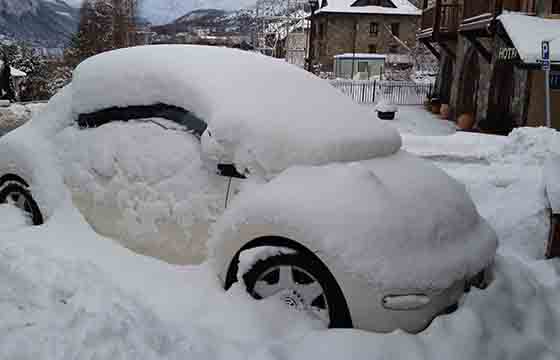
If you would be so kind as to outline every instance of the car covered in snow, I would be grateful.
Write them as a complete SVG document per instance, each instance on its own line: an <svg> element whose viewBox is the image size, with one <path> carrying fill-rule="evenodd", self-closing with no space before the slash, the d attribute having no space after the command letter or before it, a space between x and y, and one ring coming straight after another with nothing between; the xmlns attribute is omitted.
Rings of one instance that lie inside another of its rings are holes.
<svg viewBox="0 0 560 360"><path fill-rule="evenodd" d="M454 310L470 285L485 285L497 246L496 234L480 215L463 187L436 167L403 151L399 132L376 118L372 110L354 103L323 80L279 60L240 50L195 46L161 45L123 49L96 55L77 66L71 84L54 96L44 110L28 123L0 139L0 203L11 202L28 213L30 225L47 224L69 197L94 230L132 250L174 264L199 264L209 259L226 289L240 283L255 300L274 297L332 327L356 327L385 333L399 328L411 332L422 331L437 315Z"/></svg>

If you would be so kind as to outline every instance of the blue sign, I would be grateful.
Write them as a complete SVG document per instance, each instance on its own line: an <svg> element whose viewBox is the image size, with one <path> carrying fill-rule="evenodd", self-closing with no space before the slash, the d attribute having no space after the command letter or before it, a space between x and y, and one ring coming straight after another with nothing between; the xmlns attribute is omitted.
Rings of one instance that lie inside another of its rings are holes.
<svg viewBox="0 0 560 360"><path fill-rule="evenodd" d="M542 58L545 63L550 60L550 45L549 41L543 41L542 44Z"/></svg>

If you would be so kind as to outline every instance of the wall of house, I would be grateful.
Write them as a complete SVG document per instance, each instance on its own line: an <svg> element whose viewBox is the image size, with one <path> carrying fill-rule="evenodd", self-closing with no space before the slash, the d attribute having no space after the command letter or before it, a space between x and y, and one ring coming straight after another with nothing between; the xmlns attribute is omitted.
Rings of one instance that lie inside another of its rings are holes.
<svg viewBox="0 0 560 360"><path fill-rule="evenodd" d="M474 76L468 65L471 56L475 56L478 58L479 74L477 111L474 115L476 121L486 118L488 107L488 97L491 83L492 67L476 50L472 43L465 38L460 36L455 47L450 49L455 50L455 63L451 89L450 112L450 120L455 120L464 112L468 112L462 105L464 96L470 96L470 94L464 94L464 83L465 79ZM492 46L493 40L488 40L480 39L484 46L489 50Z"/></svg>
<svg viewBox="0 0 560 360"><path fill-rule="evenodd" d="M527 126L545 126L546 122L545 113L545 99L544 76L544 72L540 70L532 70L530 73L530 96L527 120ZM553 127L560 130L560 90L551 90L551 118Z"/></svg>
<svg viewBox="0 0 560 360"><path fill-rule="evenodd" d="M408 47L414 47L416 43L416 35L419 25L420 17L414 16L355 14L319 14L313 19L314 30L313 52L312 56L314 65L320 64L321 71L332 71L334 63L334 55L354 52L354 43L356 53L369 53L373 46L376 53L383 54L390 53L393 49L398 53L408 53L391 34L389 29L392 23L400 23L400 38ZM370 34L370 25L373 21L379 25L377 34ZM321 37L321 25L323 29L323 36ZM353 31L355 26L358 31Z"/></svg>
<svg viewBox="0 0 560 360"><path fill-rule="evenodd" d="M498 66L497 60L500 49L504 47L510 47L511 45L505 42L501 37L496 35L494 38L479 38L479 40L484 47L492 52L492 62L488 63L485 58L476 52L474 45L468 40L463 37L459 37L456 48L456 55L455 72L452 85L450 107L451 120L455 120L466 110L462 109L463 97L470 94L465 94L464 87L465 79L473 75L472 70L467 66L470 56L478 56L479 71L479 83L477 99L477 106L475 118L477 122L484 121L492 121L491 119L487 120L490 115L489 110L493 86L499 71L503 71L503 67ZM514 67L511 72L504 75L513 77L513 97L509 111L515 126L524 126L527 116L527 107L529 92L529 79L527 70L519 67ZM498 90L496 96L501 96Z"/></svg>

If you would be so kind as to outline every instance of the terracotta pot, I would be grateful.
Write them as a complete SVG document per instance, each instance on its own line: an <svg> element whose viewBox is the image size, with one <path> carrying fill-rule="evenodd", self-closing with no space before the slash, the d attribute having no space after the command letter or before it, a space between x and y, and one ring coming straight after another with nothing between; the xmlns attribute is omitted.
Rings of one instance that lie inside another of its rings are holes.
<svg viewBox="0 0 560 360"><path fill-rule="evenodd" d="M459 117L457 121L457 124L460 129L465 130L469 130L473 128L474 126L475 120L473 115L469 113L464 113L459 116Z"/></svg>
<svg viewBox="0 0 560 360"><path fill-rule="evenodd" d="M440 113L440 117L443 119L448 120L449 118L450 112L450 108L449 104L442 104L441 106Z"/></svg>

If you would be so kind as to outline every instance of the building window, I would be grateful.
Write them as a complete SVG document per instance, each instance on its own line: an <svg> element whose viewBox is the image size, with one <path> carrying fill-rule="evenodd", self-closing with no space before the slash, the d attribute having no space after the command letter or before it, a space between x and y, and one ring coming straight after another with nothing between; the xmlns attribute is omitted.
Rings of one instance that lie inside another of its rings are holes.
<svg viewBox="0 0 560 360"><path fill-rule="evenodd" d="M552 3L552 14L560 14L560 0L553 0Z"/></svg>
<svg viewBox="0 0 560 360"><path fill-rule="evenodd" d="M394 36L399 37L400 37L400 24L398 23L395 23L391 24L391 31Z"/></svg>
<svg viewBox="0 0 560 360"><path fill-rule="evenodd" d="M378 23L374 22L372 22L370 23L369 32L371 36L377 36L378 34Z"/></svg>
<svg viewBox="0 0 560 360"><path fill-rule="evenodd" d="M368 47L369 54L370 53L377 53L377 45L375 44L370 44Z"/></svg>

